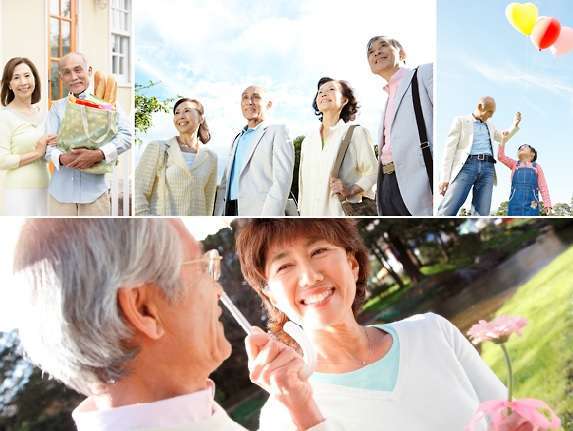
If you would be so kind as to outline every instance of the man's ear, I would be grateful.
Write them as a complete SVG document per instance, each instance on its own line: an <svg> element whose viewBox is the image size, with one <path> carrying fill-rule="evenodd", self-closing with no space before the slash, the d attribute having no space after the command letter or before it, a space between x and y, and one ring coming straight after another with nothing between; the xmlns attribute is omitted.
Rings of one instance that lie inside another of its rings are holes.
<svg viewBox="0 0 573 431"><path fill-rule="evenodd" d="M161 338L165 332L159 313L160 308L157 305L158 293L153 291L155 286L148 284L144 284L134 287L125 287L119 288L117 295L118 306L128 324L138 333L153 340L157 340Z"/></svg>
<svg viewBox="0 0 573 431"><path fill-rule="evenodd" d="M272 101L269 100L267 103L267 109L271 109L272 107Z"/></svg>

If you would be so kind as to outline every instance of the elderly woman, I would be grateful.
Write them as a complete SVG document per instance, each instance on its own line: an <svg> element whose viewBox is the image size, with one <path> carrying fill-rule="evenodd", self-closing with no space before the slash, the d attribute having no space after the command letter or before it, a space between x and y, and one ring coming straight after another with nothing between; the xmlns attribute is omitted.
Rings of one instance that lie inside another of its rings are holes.
<svg viewBox="0 0 573 431"><path fill-rule="evenodd" d="M309 219L305 220L273 219L258 219L245 222L238 236L236 246L244 276L261 298L269 316L269 328L272 333L287 343L291 342L282 329L288 319L301 325L317 352L316 371L310 378L314 397L323 415L349 430L458 431L464 428L482 401L506 398L507 392L504 386L482 360L476 350L455 327L442 317L429 313L389 324L368 326L357 323L356 317L363 303L368 276L368 255L353 221L348 219ZM263 408L260 421L262 427L272 424L276 430L292 429L292 422L283 407L271 398ZM258 376L258 383L265 386L269 380Z"/></svg>
<svg viewBox="0 0 573 431"><path fill-rule="evenodd" d="M6 63L2 77L0 102L5 109L0 110L0 170L6 171L3 182L3 208L0 214L4 215L35 216L43 216L47 214L47 190L49 179L48 169L44 157L47 145L55 145L56 135L44 135L44 118L38 104L41 98L41 88L39 75L35 66L28 58L14 57Z"/></svg>
<svg viewBox="0 0 573 431"><path fill-rule="evenodd" d="M318 89L313 102L313 108L321 123L319 127L308 133L302 143L299 173L299 209L301 216L376 215L373 189L377 176L377 162L370 135L364 127L351 123L356 117L359 107L353 91L347 82L325 77L319 80ZM346 140L350 140L347 150L342 155L340 152L341 144ZM372 209L370 214L360 211L358 207L368 207L368 201ZM347 215L342 205L343 202L347 203Z"/></svg>
<svg viewBox="0 0 573 431"><path fill-rule="evenodd" d="M61 219L31 219L23 227L16 251L14 269L19 274L24 299L19 332L23 346L30 360L51 376L88 397L72 413L79 431L243 430L214 402L214 384L208 377L232 352L219 320L222 311L218 304L222 287L216 282L220 257L213 251L205 254L180 221L156 219ZM291 418L302 429L326 430L328 426L313 400L308 382L291 376L288 371L298 372L305 365L292 349L272 339L262 331L249 338L247 345L253 360L250 366L254 371L262 368L275 384L270 390L291 410Z"/></svg>
<svg viewBox="0 0 573 431"><path fill-rule="evenodd" d="M135 171L135 193L136 215L184 216L188 215L199 216L209 216L213 214L217 179L217 156L204 146L210 139L210 132L205 118L203 105L195 99L182 98L175 103L173 110L173 122L179 135L168 140L149 142Z"/></svg>

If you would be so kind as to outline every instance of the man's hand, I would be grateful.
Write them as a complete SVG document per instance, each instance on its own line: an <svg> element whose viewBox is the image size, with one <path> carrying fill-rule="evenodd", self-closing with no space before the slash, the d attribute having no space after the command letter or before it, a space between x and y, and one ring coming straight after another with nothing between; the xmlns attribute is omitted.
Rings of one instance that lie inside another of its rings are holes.
<svg viewBox="0 0 573 431"><path fill-rule="evenodd" d="M522 118L521 117L521 112L516 112L513 123L514 128L518 127L520 123Z"/></svg>
<svg viewBox="0 0 573 431"><path fill-rule="evenodd" d="M104 160L104 153L100 150L91 150L81 148L83 149L75 149L71 151L71 152L61 156L60 160L62 160L63 156L69 156L67 155L74 157L69 161L64 163L64 166L75 169L86 169L91 167L103 160Z"/></svg>
<svg viewBox="0 0 573 431"><path fill-rule="evenodd" d="M334 194L339 194L344 198L348 198L346 197L350 196L350 191L339 178L331 177L330 178L329 183L331 191Z"/></svg>
<svg viewBox="0 0 573 431"><path fill-rule="evenodd" d="M444 196L448 188L449 184L448 182L443 182L438 185L439 190L439 193L443 196Z"/></svg>

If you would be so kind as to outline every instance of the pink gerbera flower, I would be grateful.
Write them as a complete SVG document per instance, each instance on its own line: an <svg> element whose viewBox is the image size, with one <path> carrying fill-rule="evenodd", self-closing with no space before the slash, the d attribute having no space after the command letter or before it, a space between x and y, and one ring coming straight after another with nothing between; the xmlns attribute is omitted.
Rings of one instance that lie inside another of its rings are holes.
<svg viewBox="0 0 573 431"><path fill-rule="evenodd" d="M527 319L519 317L505 316L500 316L489 322L482 320L473 325L467 333L473 344L479 344L485 341L490 341L498 344L505 343L512 334L521 335L523 329L527 324Z"/></svg>

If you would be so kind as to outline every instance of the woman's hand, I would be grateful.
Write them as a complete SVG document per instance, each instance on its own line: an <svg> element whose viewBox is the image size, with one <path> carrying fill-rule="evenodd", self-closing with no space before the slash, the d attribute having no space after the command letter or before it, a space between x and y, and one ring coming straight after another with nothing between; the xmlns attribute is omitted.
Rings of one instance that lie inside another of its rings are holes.
<svg viewBox="0 0 573 431"><path fill-rule="evenodd" d="M254 335L247 336L245 341L251 381L266 390L269 394L287 407L296 426L302 429L307 429L324 421L322 416L312 396L312 390L309 382L305 364L301 356L290 347L280 342L270 335L264 332L259 328L253 327L255 331Z"/></svg>
<svg viewBox="0 0 573 431"><path fill-rule="evenodd" d="M332 193L341 195L342 197L346 199L357 194L362 192L363 190L361 187L355 184L351 186L347 186L338 178L330 177L330 188Z"/></svg>
<svg viewBox="0 0 573 431"><path fill-rule="evenodd" d="M503 131L501 134L501 138L500 143L501 145L505 145L509 139L509 132L507 131Z"/></svg>
<svg viewBox="0 0 573 431"><path fill-rule="evenodd" d="M46 148L49 144L51 146L56 145L57 141L57 135L43 135L38 141L35 147L35 151L39 158L43 157L44 153L45 155Z"/></svg>

